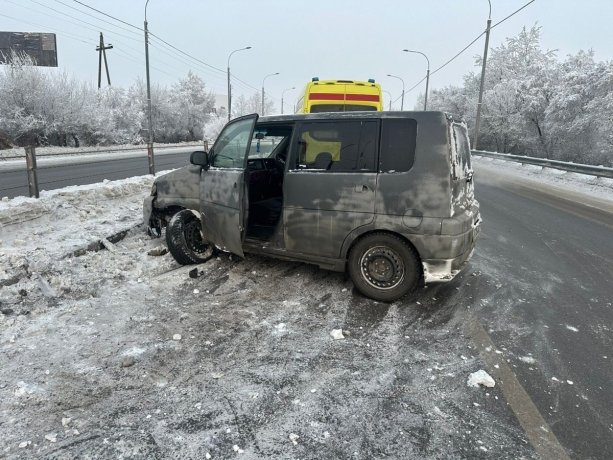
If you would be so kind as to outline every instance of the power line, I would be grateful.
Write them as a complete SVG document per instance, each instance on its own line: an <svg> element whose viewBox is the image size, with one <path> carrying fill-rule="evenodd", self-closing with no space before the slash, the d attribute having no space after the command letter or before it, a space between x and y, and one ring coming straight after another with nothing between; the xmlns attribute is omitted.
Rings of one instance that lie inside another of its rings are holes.
<svg viewBox="0 0 613 460"><path fill-rule="evenodd" d="M57 32L55 33L66 35L66 37L74 40L79 41L88 45L95 44L96 42L92 40L88 41L83 40L83 37L79 37L68 33L63 31L60 31L51 27L33 22L26 21L22 19L16 18L0 13L0 16L13 20L27 24L33 26L43 28L43 29L54 30Z"/></svg>
<svg viewBox="0 0 613 460"><path fill-rule="evenodd" d="M108 24L112 26L131 33L135 34L140 35L140 34L130 29L123 27L122 27L104 19L99 18L87 12L70 5L63 2L63 1L59 0L55 0L56 2L61 4L80 13L88 16Z"/></svg>
<svg viewBox="0 0 613 460"><path fill-rule="evenodd" d="M103 31L109 32L116 35L122 37L132 40L140 41L134 37L124 35L120 33L101 27L98 25L88 22L64 12L58 10L49 6L43 4L36 0L30 0L30 1L50 10L54 11L68 17L88 25L94 27L96 31L105 30ZM70 23L72 21L66 21ZM83 26L79 26L82 27L86 28Z"/></svg>
<svg viewBox="0 0 613 460"><path fill-rule="evenodd" d="M103 12L82 2L78 0L72 0L75 2L83 6L99 13L107 17L109 17L124 24L136 29L142 32L144 32L144 30L134 25Z"/></svg>
<svg viewBox="0 0 613 460"><path fill-rule="evenodd" d="M163 39L150 31L149 34L154 37L167 46L176 51L206 67L218 72L222 75L225 75L225 70L216 67L200 59L195 57L173 45ZM105 16L120 22L142 32L145 32L141 28L120 19L95 8L79 0L73 0L74 2ZM247 87L254 90L259 91L257 88L242 80L235 76L232 76L234 80L238 81ZM56 1L63 4L63 2L56 0Z"/></svg>
<svg viewBox="0 0 613 460"><path fill-rule="evenodd" d="M113 38L125 37L140 43L138 39L131 37L127 37L123 34L119 34L111 30L104 28L99 28L96 24L92 24L81 20L75 17L79 21L84 22L94 27L94 28L81 25L75 22L64 19L62 20L70 24L73 24L84 29L92 31L98 33L101 29L110 33ZM32 11L41 12L39 11L20 4L16 3L12 0L4 0L29 11ZM125 43L121 45L133 51L138 53L139 51ZM47 26L44 26L40 24L34 24L40 27L53 30L55 28ZM59 11L41 4L34 0L30 0L35 3L58 12ZM95 44L96 42L90 40L87 44ZM70 35L66 32L58 31L58 33ZM59 12L69 17L74 17L61 12ZM122 40L112 40L116 43Z"/></svg>
<svg viewBox="0 0 613 460"><path fill-rule="evenodd" d="M450 63L458 57L474 44L474 43L486 33L484 31L479 35L465 47L463 49L442 65L430 73L431 76L439 71ZM494 25L490 27L490 30L498 25L502 23L522 10L528 6L536 0L532 0L527 3ZM426 78L425 76L418 82L408 90L404 93L411 91L420 85ZM400 97L393 101L396 102Z"/></svg>
<svg viewBox="0 0 613 460"><path fill-rule="evenodd" d="M187 57L213 70L218 72L222 75L226 75L226 71L207 63L204 61L180 49L166 41L152 32L150 30L149 34L169 47ZM234 76L234 79L255 90L259 91L258 89L251 85L241 80Z"/></svg>
<svg viewBox="0 0 613 460"><path fill-rule="evenodd" d="M492 26L491 26L490 30L491 29L495 27L508 19L513 16L517 13L525 8L535 1L537 0L531 0L531 1L521 7L517 10L506 17L497 23Z"/></svg>
<svg viewBox="0 0 613 460"><path fill-rule="evenodd" d="M190 58L202 64L223 74L225 74L226 71L211 65L197 58L178 48L164 40L160 37L149 31L149 34L154 37L155 37L162 42L173 49Z"/></svg>
<svg viewBox="0 0 613 460"><path fill-rule="evenodd" d="M242 83L247 87L251 89L254 89L255 91L259 91L260 89L253 86L245 82L237 77L236 77L233 75L231 75L231 79L232 78Z"/></svg>

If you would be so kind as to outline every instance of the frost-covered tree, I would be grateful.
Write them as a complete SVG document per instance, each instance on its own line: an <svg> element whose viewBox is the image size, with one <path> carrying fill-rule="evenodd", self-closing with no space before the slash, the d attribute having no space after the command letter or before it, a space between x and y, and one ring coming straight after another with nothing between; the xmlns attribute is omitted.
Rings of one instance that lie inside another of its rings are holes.
<svg viewBox="0 0 613 460"><path fill-rule="evenodd" d="M44 109L47 96L51 90L47 77L36 68L33 60L28 55L13 52L10 60L10 64L2 67L0 74L0 118L0 130L7 132L14 142L37 143L44 137L43 133L46 121L44 117Z"/></svg>
<svg viewBox="0 0 613 460"><path fill-rule="evenodd" d="M237 117L253 113L262 114L262 94L259 92L254 93L247 99L241 94L233 103L232 116ZM274 101L265 94L265 102L266 114L272 114L275 110Z"/></svg>
<svg viewBox="0 0 613 460"><path fill-rule="evenodd" d="M189 141L202 139L202 128L207 118L213 112L214 106L214 95L206 91L205 84L201 78L189 71L187 77L174 84L171 90L172 100L175 106L174 110L177 115L177 120L180 124L179 129L179 135Z"/></svg>
<svg viewBox="0 0 613 460"><path fill-rule="evenodd" d="M203 139L209 143L209 146L216 139L226 123L227 123L227 116L219 115L210 115L203 125Z"/></svg>
<svg viewBox="0 0 613 460"><path fill-rule="evenodd" d="M551 148L551 139L545 127L545 111L555 91L557 71L554 51L542 51L539 44L540 34L540 27L534 26L529 30L525 28L515 37L508 38L505 43L491 50L491 56L488 61L484 95L483 118L483 132L489 134L480 142L493 142L498 150L513 152L550 156ZM478 57L476 64L481 66L481 59Z"/></svg>
<svg viewBox="0 0 613 460"><path fill-rule="evenodd" d="M582 51L560 63L554 52L543 50L540 45L540 27L534 26L507 40L501 45L491 50L486 73L479 147L488 150L533 155L572 161L611 165L613 146L613 62L595 62L592 51ZM453 86L431 91L429 98L429 109L445 110L463 116L472 128L474 121L478 95L479 77L474 72L465 76L463 86ZM481 59L477 56L476 65L481 66Z"/></svg>

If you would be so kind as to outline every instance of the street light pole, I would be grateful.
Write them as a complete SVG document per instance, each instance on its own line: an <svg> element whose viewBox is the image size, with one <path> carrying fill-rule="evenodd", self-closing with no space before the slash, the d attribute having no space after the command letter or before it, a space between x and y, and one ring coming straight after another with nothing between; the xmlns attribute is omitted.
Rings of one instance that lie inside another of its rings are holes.
<svg viewBox="0 0 613 460"><path fill-rule="evenodd" d="M148 115L148 141L147 146L149 169L150 174L155 174L154 154L153 147L153 139L152 116L150 81L149 63L148 40L147 6L150 0L147 0L145 6L145 16L144 25L145 43L146 65L146 77L147 93Z"/></svg>
<svg viewBox="0 0 613 460"><path fill-rule="evenodd" d="M401 112L403 109L404 100L405 90L405 85L404 80L400 77L395 75L389 74L387 74L388 77L392 77L401 80L402 84L402 89L401 108Z"/></svg>
<svg viewBox="0 0 613 460"><path fill-rule="evenodd" d="M267 75L263 78L262 85L262 108L261 106L262 116L266 115L265 114L265 105L264 107L265 101L265 90L264 86L266 78L271 77L269 76L279 75L279 72L275 72L277 73L272 73Z"/></svg>
<svg viewBox="0 0 613 460"><path fill-rule="evenodd" d="M426 58L427 62L427 66L426 85L425 96L424 107L424 111L428 110L427 109L428 90L429 86L430 66L429 60L427 56L422 52L413 50L403 49L404 52L421 54L422 55Z"/></svg>
<svg viewBox="0 0 613 460"><path fill-rule="evenodd" d="M487 56L488 52L490 30L491 20L491 4L490 0L488 0L489 6L489 14L487 22L486 31L485 45L483 59L479 94L475 126L475 132L473 142L473 150L477 150L478 146L478 139L480 126L480 122L482 103L483 94L485 77Z"/></svg>
<svg viewBox="0 0 613 460"><path fill-rule="evenodd" d="M294 90L295 88L296 87L292 87L290 88L285 89L282 91L281 106L281 113L284 114L284 93L289 90Z"/></svg>
<svg viewBox="0 0 613 460"><path fill-rule="evenodd" d="M390 92L386 90L382 90L388 95L389 99L389 103L388 110L391 111L392 109L392 105L391 107L392 101L392 96Z"/></svg>
<svg viewBox="0 0 613 460"><path fill-rule="evenodd" d="M230 75L231 77L230 70L230 59L232 55L236 52L244 50L248 50L252 48L251 46L248 46L243 48L235 50L230 53L228 57L227 64L227 84L228 98L227 96L228 105L227 109L228 115L228 121L232 120L231 119L231 82Z"/></svg>

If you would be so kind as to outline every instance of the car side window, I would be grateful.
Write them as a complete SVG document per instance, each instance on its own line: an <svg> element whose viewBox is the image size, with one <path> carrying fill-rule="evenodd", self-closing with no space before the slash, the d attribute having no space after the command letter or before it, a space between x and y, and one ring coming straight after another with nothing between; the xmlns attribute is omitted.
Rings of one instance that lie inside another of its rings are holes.
<svg viewBox="0 0 613 460"><path fill-rule="evenodd" d="M308 122L301 125L297 138L297 152L293 169L308 170L323 172L375 171L377 148L378 125L376 121L356 120L354 121L330 122Z"/></svg>
<svg viewBox="0 0 613 460"><path fill-rule="evenodd" d="M470 148L466 126L458 123L453 123L453 138L455 145L456 156L454 162L459 166L458 171L456 174L459 178L464 178L471 169L471 161Z"/></svg>
<svg viewBox="0 0 613 460"><path fill-rule="evenodd" d="M412 168L414 161L416 144L417 128L417 120L408 118L398 118L396 119L383 119L382 122L380 164L379 167L381 172L387 173L402 172L408 171Z"/></svg>

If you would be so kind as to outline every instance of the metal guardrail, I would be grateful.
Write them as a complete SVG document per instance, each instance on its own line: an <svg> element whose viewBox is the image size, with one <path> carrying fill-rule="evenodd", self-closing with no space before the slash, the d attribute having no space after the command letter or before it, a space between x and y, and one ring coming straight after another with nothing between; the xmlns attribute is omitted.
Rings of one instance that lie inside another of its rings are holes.
<svg viewBox="0 0 613 460"><path fill-rule="evenodd" d="M113 148L94 150L96 149L88 150L71 151L69 150L63 151L44 154L45 153L37 153L37 157L45 157L66 156L89 155L91 154L106 153L132 152L146 150L147 145L145 144L126 147L128 148ZM161 149L179 148L186 147L198 147L203 145L203 142L193 142L191 143L173 144L167 145L159 144L155 144L154 147L156 150ZM8 156L0 156L0 160L21 159L27 158L24 155L12 155Z"/></svg>
<svg viewBox="0 0 613 460"><path fill-rule="evenodd" d="M597 166L539 158L526 156L483 151L471 150L472 155L481 156L516 162L523 164L528 164L557 169L569 172L591 175L598 177L613 178L613 168L601 166Z"/></svg>

